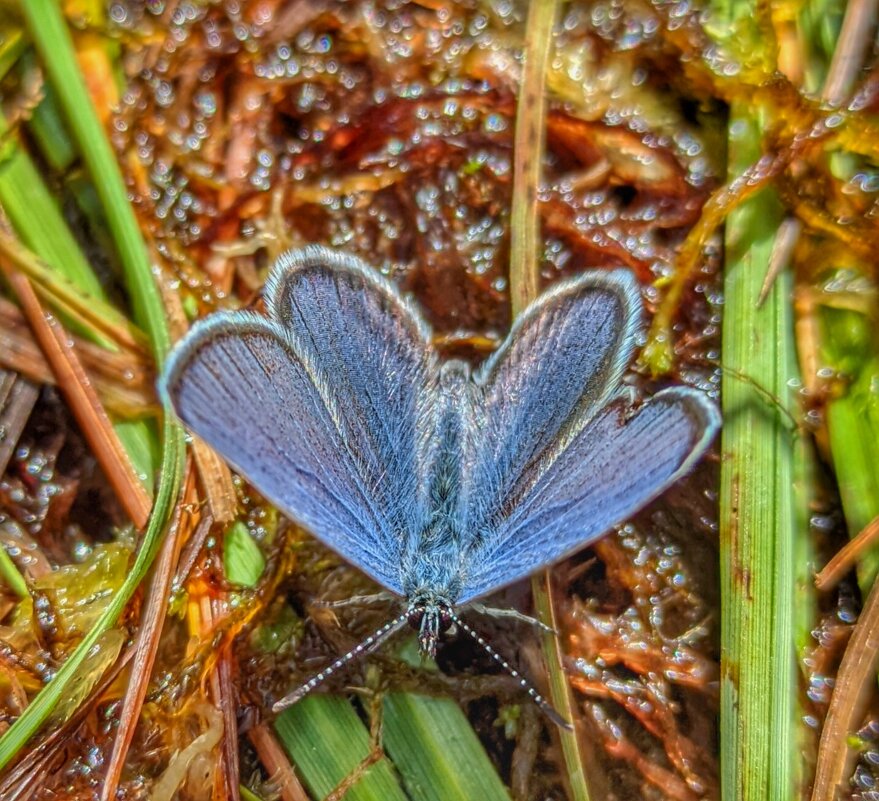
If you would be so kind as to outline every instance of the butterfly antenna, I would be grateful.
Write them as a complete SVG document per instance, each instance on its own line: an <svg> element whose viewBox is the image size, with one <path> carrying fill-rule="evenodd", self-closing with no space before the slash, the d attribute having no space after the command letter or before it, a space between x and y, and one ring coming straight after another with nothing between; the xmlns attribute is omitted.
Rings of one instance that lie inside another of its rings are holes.
<svg viewBox="0 0 879 801"><path fill-rule="evenodd" d="M385 624L351 650L289 694L272 705L272 711L277 713L295 704L351 661L367 653L378 646L386 639L405 625L408 620L408 612L405 612L398 617Z"/></svg>
<svg viewBox="0 0 879 801"><path fill-rule="evenodd" d="M488 655L518 682L521 687L548 718L562 729L573 731L573 726L561 716L524 676L511 665L480 635L466 623L453 613L451 613L451 620L470 636L477 644L481 646Z"/></svg>

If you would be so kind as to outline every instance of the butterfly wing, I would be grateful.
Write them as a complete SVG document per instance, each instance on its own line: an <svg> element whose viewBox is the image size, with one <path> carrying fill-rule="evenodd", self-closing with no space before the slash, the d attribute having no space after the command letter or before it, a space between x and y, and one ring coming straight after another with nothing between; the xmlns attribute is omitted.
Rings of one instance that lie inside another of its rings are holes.
<svg viewBox="0 0 879 801"><path fill-rule="evenodd" d="M526 309L498 350L475 373L472 429L465 458L467 480L463 481L461 511L464 531L479 532L489 520L498 516L522 476L540 459L546 450L565 437L572 421L592 414L616 389L620 378L632 356L641 308L637 283L629 271L621 270L610 273L593 271L559 285Z"/></svg>
<svg viewBox="0 0 879 801"><path fill-rule="evenodd" d="M689 388L673 388L659 393L632 415L624 398L617 399L605 407L574 434L569 442L548 453L526 474L522 475L513 494L487 525L464 558L462 603L514 582L577 551L635 513L691 469L709 445L720 424L718 408L700 392Z"/></svg>
<svg viewBox="0 0 879 801"><path fill-rule="evenodd" d="M418 421L430 418L432 393L428 389L437 372L426 325L393 288L357 259L321 248L311 247L284 255L273 269L266 293L267 318L245 312L220 313L195 326L173 352L163 386L170 404L187 427L209 444L285 514L302 524L340 555L392 591L402 593L399 572L401 540L408 526L418 525L425 513L419 491L427 446Z"/></svg>
<svg viewBox="0 0 879 801"><path fill-rule="evenodd" d="M347 254L317 246L311 246L282 256L266 285L266 301L270 315L289 332L301 357L324 383L324 393L333 396L341 413L338 424L374 495L386 513L397 537L422 524L426 512L426 485L432 457L436 391L439 369L436 353L430 345L431 331L416 307L401 296L396 288L365 263Z"/></svg>

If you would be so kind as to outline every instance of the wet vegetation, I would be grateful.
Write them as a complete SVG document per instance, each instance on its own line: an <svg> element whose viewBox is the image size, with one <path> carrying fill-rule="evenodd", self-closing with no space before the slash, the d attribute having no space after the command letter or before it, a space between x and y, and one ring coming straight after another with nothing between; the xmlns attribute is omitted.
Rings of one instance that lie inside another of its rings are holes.
<svg viewBox="0 0 879 801"><path fill-rule="evenodd" d="M0 799L411 799L637 799L879 799L877 524L879 511L879 360L876 341L879 190L879 100L875 4L713 2L598 2L253 0L0 3L0 678ZM510 619L479 618L480 631L575 721L575 734L560 731L466 638L447 641L434 664L422 664L404 635L276 719L270 705L397 613L392 603L335 603L376 592L367 579L282 518L207 449L162 415L153 382L168 349L193 320L220 308L256 307L268 266L284 249L316 241L357 253L413 296L432 325L442 352L478 363L500 342L518 310L541 289L589 267L629 267L641 282L646 322L640 358L625 380L643 397L676 380L701 388L723 403L724 435L698 469L627 524L546 575L489 599L554 623L557 640Z"/></svg>

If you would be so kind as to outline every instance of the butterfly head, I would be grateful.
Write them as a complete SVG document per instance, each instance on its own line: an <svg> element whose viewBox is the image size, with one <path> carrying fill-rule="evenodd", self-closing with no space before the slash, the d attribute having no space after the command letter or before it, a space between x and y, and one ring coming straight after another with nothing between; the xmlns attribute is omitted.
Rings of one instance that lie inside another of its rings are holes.
<svg viewBox="0 0 879 801"><path fill-rule="evenodd" d="M407 610L407 618L410 626L418 631L419 646L422 653L431 658L435 656L437 642L442 634L449 630L453 623L454 616L449 602L444 599L435 597L420 597L411 602Z"/></svg>

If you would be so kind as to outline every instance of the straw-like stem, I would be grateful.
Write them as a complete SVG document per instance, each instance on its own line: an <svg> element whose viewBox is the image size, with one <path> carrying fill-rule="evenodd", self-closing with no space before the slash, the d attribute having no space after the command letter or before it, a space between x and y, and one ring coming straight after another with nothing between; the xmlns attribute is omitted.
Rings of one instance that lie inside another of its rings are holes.
<svg viewBox="0 0 879 801"><path fill-rule="evenodd" d="M766 190L730 214L726 230L725 315L723 333L723 417L720 510L722 657L721 724L721 761L722 799L760 801L769 798L781 801L794 798L794 770L799 751L795 730L794 596L793 553L797 525L795 483L797 475L796 435L785 407L789 403L790 385L796 376L790 273L779 276L762 307L757 303L783 211L771 193ZM755 160L761 146L760 125L748 108L732 107L729 161L732 174ZM768 401L763 389L776 398Z"/></svg>

